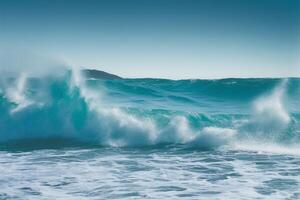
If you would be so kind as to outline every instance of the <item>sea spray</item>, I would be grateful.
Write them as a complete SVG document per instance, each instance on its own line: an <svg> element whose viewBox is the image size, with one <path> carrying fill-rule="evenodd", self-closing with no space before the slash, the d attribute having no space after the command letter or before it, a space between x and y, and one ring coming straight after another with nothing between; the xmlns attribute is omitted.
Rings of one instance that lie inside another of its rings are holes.
<svg viewBox="0 0 300 200"><path fill-rule="evenodd" d="M294 101L283 101L287 99L295 99L297 94L285 92L291 87L299 87L299 80L261 79L208 80L180 81L149 79L90 80L81 75L81 70L72 70L66 70L64 74L35 77L27 76L20 74L13 78L1 77L0 124L0 144L23 144L33 145L31 141L38 141L42 144L54 144L84 146L97 146L138 147L164 145L184 145L190 148L207 149L214 149L222 146L235 147L242 144L249 144L254 141L262 141L272 144L299 144L299 122L298 113L288 113L289 103ZM231 89L237 91L246 89L250 92L241 98L238 94L232 93Z"/></svg>
<svg viewBox="0 0 300 200"><path fill-rule="evenodd" d="M279 142L283 135L285 134L291 120L291 118L288 112L285 107L284 102L285 101L288 79L283 79L272 91L268 93L258 97L253 103L253 112L250 118L242 123L238 129L241 135L261 142L265 142L270 143Z"/></svg>
<svg viewBox="0 0 300 200"><path fill-rule="evenodd" d="M17 112L33 103L33 102L29 100L26 96L25 92L27 80L27 76L26 73L22 73L16 80L14 84L7 86L6 87L5 96L9 101L10 102L14 104L15 106L16 107L11 110L11 113Z"/></svg>

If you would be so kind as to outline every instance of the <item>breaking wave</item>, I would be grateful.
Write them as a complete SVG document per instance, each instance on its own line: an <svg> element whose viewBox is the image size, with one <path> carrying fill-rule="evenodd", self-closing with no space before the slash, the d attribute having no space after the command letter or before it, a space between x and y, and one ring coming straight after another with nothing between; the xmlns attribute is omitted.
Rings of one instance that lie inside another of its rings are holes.
<svg viewBox="0 0 300 200"><path fill-rule="evenodd" d="M264 145L268 144L287 147L299 145L300 139L300 103L300 80L295 78L291 79L234 79L212 80L187 80L141 79L98 80L84 78L79 70L66 70L65 72L55 75L51 74L33 78L24 72L13 77L0 77L0 144L5 147L36 146L80 146L84 145L93 146L137 147L164 145L183 145L188 148L211 149L222 147L232 148L236 147L250 149L258 144Z"/></svg>

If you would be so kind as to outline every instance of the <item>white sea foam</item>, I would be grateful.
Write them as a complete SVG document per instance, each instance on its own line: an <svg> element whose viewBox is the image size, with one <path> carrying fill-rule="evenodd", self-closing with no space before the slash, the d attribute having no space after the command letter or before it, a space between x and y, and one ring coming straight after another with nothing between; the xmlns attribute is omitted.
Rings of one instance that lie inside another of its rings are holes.
<svg viewBox="0 0 300 200"><path fill-rule="evenodd" d="M286 145L267 142L263 142L258 140L256 141L236 141L231 148L231 149L247 151L251 151L260 153L264 153L264 154L268 153L273 154L292 155L300 155L300 149L298 145L299 144Z"/></svg>
<svg viewBox="0 0 300 200"><path fill-rule="evenodd" d="M268 95L265 95L257 99L254 103L254 115L255 119L254 119L256 123L263 123L264 125L268 124L269 125L275 126L278 128L283 128L290 122L290 118L289 114L284 105L284 101L286 88L288 81L289 80L285 79L272 91L272 93Z"/></svg>
<svg viewBox="0 0 300 200"><path fill-rule="evenodd" d="M7 86L6 89L5 96L8 100L16 105L16 107L11 110L11 113L15 113L32 104L33 102L27 98L25 93L27 77L26 73L22 73L13 85Z"/></svg>
<svg viewBox="0 0 300 200"><path fill-rule="evenodd" d="M48 96L53 94L40 95L39 99L36 104L35 98L29 98L27 84L27 74L20 75L12 85L6 85L2 87L5 96L9 102L15 105L13 108L9 107L11 114L20 112L17 118L4 119L12 123L2 126L0 131L7 132L9 128L10 135L1 135L1 140L12 139L21 139L26 136L27 137L37 138L47 136L61 136L101 145L114 146L142 146L162 144L185 144L200 148L217 148L221 146L236 144L240 141L244 144L259 141L265 143L272 144L281 143L280 138L284 135L286 130L293 121L284 105L285 93L287 80L282 81L273 91L258 98L253 104L253 114L248 118L238 119L237 121L229 119L231 126L225 126L213 124L205 125L208 121L198 119L191 121L189 113L180 113L163 115L158 113L154 115L142 114L134 114L119 106L120 105L103 103L103 99L107 95L98 87L91 87L82 76L80 69L77 68L72 70L68 75L60 80L45 79L47 87L43 88L39 88L38 92L45 93L50 93L49 89L53 88L54 93L59 91L58 98L54 95L49 101ZM32 126L26 119L32 118L34 124L38 123L40 126ZM216 121L221 124L223 123L221 118ZM59 122L59 126L56 126L55 122ZM144 111L139 109L139 112Z"/></svg>
<svg viewBox="0 0 300 200"><path fill-rule="evenodd" d="M205 127L195 138L192 143L196 146L202 148L216 148L227 144L231 141L233 136L236 134L236 130L231 129L227 128L211 127Z"/></svg>

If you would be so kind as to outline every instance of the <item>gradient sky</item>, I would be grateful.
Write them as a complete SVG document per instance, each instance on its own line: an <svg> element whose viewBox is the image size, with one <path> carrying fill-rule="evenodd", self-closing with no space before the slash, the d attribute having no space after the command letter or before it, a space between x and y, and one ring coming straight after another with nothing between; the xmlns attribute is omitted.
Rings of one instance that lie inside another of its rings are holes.
<svg viewBox="0 0 300 200"><path fill-rule="evenodd" d="M82 66L100 69L126 77L159 77L176 79L181 78L210 78L233 77L273 77L300 76L300 0L295 0L0 0L0 52L25 55L29 52L46 56L50 56L76 66Z"/></svg>

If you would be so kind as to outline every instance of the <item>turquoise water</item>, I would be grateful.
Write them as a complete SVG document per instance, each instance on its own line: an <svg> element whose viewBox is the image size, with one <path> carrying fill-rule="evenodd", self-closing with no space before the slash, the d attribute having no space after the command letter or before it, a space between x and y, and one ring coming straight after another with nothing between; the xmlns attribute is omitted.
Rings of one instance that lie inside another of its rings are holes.
<svg viewBox="0 0 300 200"><path fill-rule="evenodd" d="M52 74L35 77L23 73L13 77L2 77L0 81L0 166L2 173L0 180L0 199L171 199L300 199L300 79L295 78L283 79L242 79L196 80L134 79L102 80L86 79L74 70L56 75Z"/></svg>

